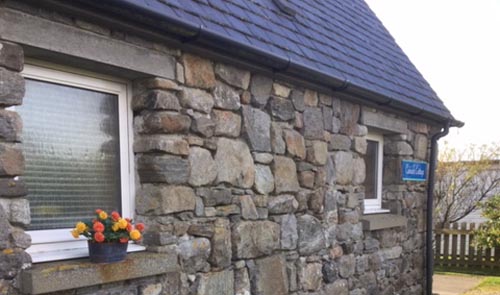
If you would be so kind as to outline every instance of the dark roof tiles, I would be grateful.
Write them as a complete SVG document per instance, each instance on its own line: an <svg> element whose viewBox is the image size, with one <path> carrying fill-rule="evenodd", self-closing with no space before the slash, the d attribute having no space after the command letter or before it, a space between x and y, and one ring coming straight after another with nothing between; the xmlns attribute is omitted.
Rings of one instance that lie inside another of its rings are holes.
<svg viewBox="0 0 500 295"><path fill-rule="evenodd" d="M235 40L268 51L329 74L337 78L349 80L352 84L383 95L400 102L420 108L443 117L451 117L450 113L409 59L363 0L288 0L289 5L297 12L293 17L281 12L272 0L148 0L149 5L155 7L160 13L204 26L218 33L229 36Z"/></svg>

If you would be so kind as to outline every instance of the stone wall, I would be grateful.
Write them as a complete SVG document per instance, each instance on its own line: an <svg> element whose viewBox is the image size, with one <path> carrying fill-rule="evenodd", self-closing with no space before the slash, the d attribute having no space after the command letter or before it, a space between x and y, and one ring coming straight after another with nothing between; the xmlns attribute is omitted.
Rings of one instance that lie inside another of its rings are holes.
<svg viewBox="0 0 500 295"><path fill-rule="evenodd" d="M63 294L188 294L206 295L287 294L423 294L425 235L425 185L401 181L400 164L402 159L426 160L431 126L344 100L253 72L131 36L117 34L107 29L79 21L77 25L83 30L151 48L171 58L165 73L176 73L172 78L152 77L133 81L134 151L137 171L136 218L147 225L144 243L150 252L176 254L179 266L178 276L155 276L68 291ZM3 108L21 103L24 91L23 80L19 74L23 66L22 46L0 41L0 54L0 220L0 294L15 294L21 269L30 267L30 258L23 250L31 244L22 227L30 223L24 185L16 176L22 174L21 118L14 111ZM383 206L404 221L401 226L372 230L365 226L363 211L365 164L362 156L366 151L366 137L370 129L385 134Z"/></svg>

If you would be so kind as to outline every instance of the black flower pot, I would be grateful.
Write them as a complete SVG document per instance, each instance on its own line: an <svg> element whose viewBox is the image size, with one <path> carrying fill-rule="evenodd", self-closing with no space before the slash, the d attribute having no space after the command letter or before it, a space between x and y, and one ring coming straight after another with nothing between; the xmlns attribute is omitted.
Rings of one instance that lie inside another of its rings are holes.
<svg viewBox="0 0 500 295"><path fill-rule="evenodd" d="M128 243L111 242L103 243L99 243L88 241L89 257L90 261L94 263L108 263L121 261L125 259L127 253L127 249Z"/></svg>

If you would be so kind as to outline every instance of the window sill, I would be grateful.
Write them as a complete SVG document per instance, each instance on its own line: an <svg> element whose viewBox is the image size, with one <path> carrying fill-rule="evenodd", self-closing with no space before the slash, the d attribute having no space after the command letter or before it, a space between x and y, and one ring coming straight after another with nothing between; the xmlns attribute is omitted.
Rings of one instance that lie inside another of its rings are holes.
<svg viewBox="0 0 500 295"><path fill-rule="evenodd" d="M404 217L399 215L383 213L384 214L365 214L361 219L363 230L367 231L371 231L391 228L398 227L407 227L407 219Z"/></svg>
<svg viewBox="0 0 500 295"><path fill-rule="evenodd" d="M179 271L177 263L177 256L175 252L167 253L162 253L141 252L128 254L126 259L122 262L97 264L91 263L86 259L70 260L55 262L35 264L29 269L23 270L21 274L21 291L25 294L40 294L73 289L138 278L162 274Z"/></svg>

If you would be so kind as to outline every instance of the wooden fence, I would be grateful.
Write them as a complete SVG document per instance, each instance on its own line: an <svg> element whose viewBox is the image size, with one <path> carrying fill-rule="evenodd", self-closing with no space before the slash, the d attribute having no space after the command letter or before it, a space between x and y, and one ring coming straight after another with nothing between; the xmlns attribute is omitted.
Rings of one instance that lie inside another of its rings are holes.
<svg viewBox="0 0 500 295"><path fill-rule="evenodd" d="M473 235L472 231L480 226L473 223L454 223L447 228L435 229L434 254L435 266L466 268L479 268L500 269L500 249L479 249L471 244Z"/></svg>

